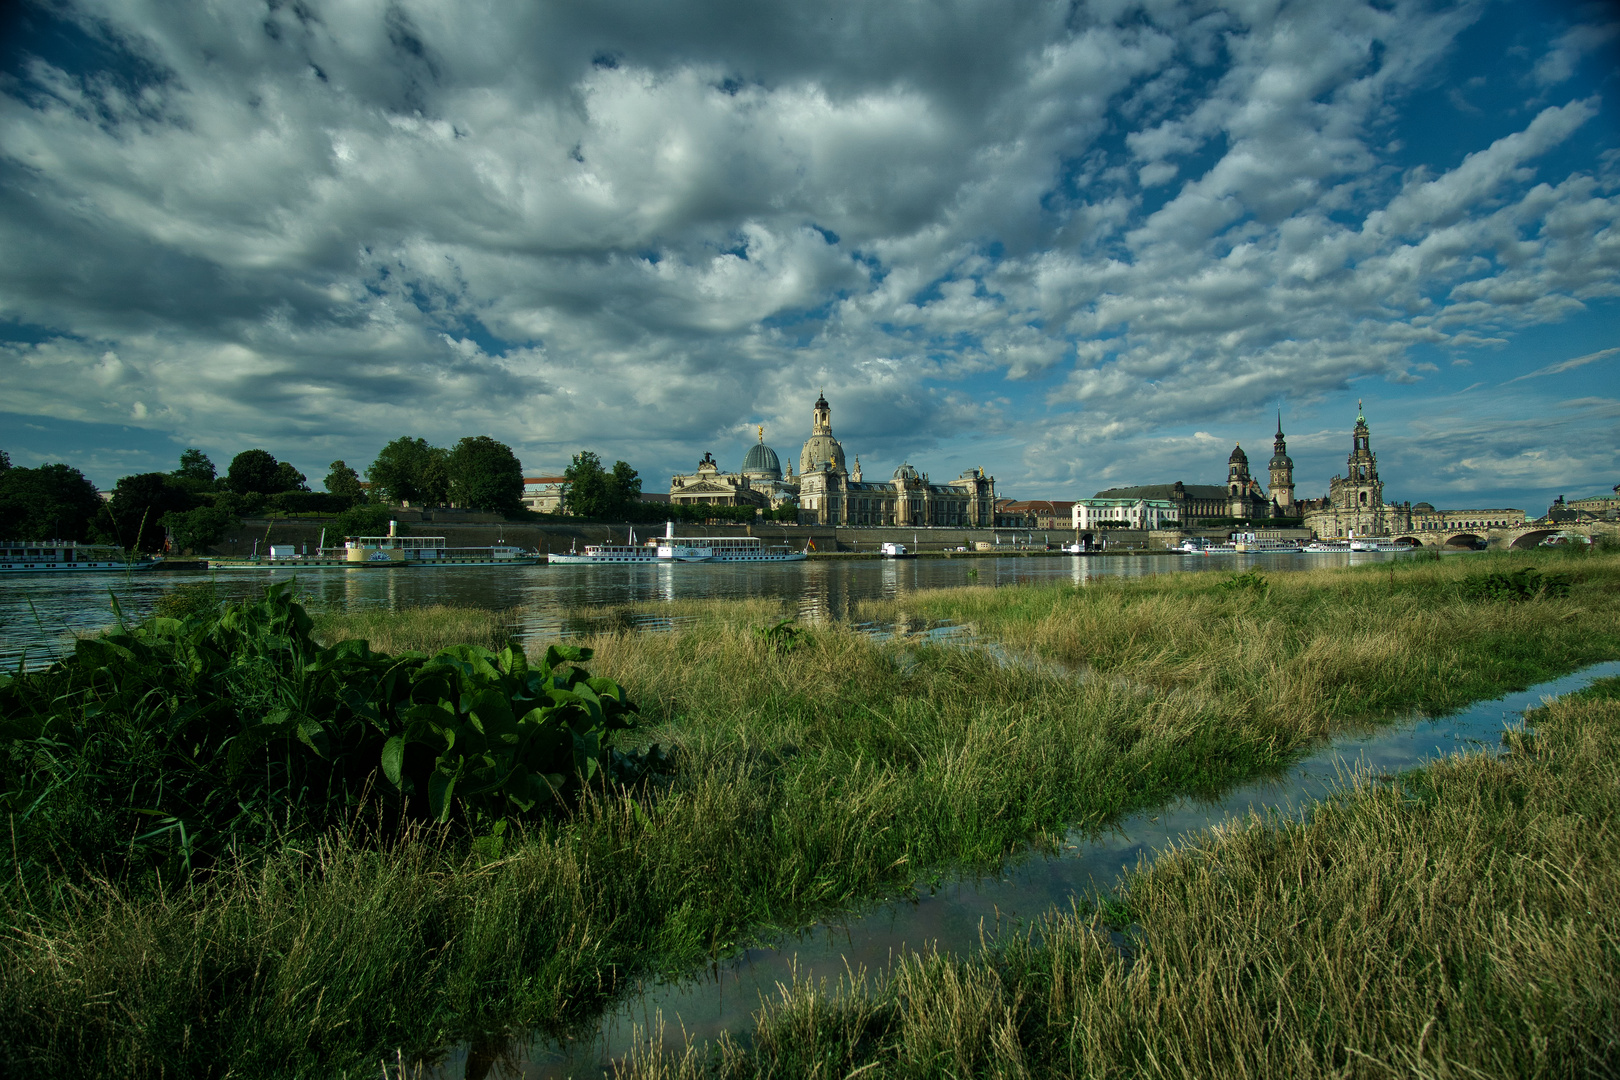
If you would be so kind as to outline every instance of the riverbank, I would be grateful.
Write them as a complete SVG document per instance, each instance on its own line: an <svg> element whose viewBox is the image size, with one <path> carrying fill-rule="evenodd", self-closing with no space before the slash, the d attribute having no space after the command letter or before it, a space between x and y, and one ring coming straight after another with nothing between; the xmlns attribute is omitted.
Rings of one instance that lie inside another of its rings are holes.
<svg viewBox="0 0 1620 1080"><path fill-rule="evenodd" d="M378 847L361 830L288 840L203 881L168 882L66 879L25 889L5 874L0 974L0 1071L62 1075L373 1074L383 1049L417 1052L493 1031L566 1029L640 975L681 972L778 928L925 887L955 867L991 867L1029 843L1052 845L1069 824L1096 825L1178 793L1208 791L1273 770L1333 725L1417 707L1448 707L1620 655L1620 558L1558 559L1530 556L1383 564L1364 570L1256 576L1205 575L918 594L895 612L920 627L951 610L984 641L1051 660L1033 668L907 634L882 641L848 626L782 627L783 604L688 603L665 633L604 630L591 637L593 671L623 684L647 721L637 738L677 748L675 776L653 789L592 794L569 815L515 826L495 843L467 844L429 830ZM1569 574L1570 592L1511 602L1474 597L1468 579L1491 567ZM396 650L443 639L445 612L389 615ZM375 632L346 615L318 613L317 633L328 641ZM498 633L508 614L468 615L458 634Z"/></svg>
<svg viewBox="0 0 1620 1080"><path fill-rule="evenodd" d="M1600 1076L1620 1053L1620 951L1620 679L1534 711L1504 757L1482 752L1444 760L1392 782L1361 782L1319 806L1308 822L1255 820L1182 848L1139 870L1102 905L1051 915L972 958L906 954L886 978L795 985L762 1006L748 1037L679 1052L639 1051L618 1075L633 1080L697 1080L702 1077L979 1075L1316 1077L1397 1075Z"/></svg>

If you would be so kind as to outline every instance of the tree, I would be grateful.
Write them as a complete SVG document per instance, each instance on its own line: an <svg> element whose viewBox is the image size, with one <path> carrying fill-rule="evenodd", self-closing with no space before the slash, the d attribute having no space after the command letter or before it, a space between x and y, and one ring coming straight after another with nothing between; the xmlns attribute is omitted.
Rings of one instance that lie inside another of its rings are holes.
<svg viewBox="0 0 1620 1080"><path fill-rule="evenodd" d="M146 552L153 552L161 549L167 537L163 520L169 513L183 513L192 509L195 501L192 494L169 474L148 473L123 477L117 483L107 509L114 524L114 535L122 545Z"/></svg>
<svg viewBox="0 0 1620 1080"><path fill-rule="evenodd" d="M338 516L333 525L333 532L341 536L377 536L386 534L390 519L390 512L387 507L374 503L366 503L351 508Z"/></svg>
<svg viewBox="0 0 1620 1080"><path fill-rule="evenodd" d="M49 464L33 469L9 466L0 470L0 538L39 542L54 539L81 541L91 539L103 510L103 503L93 484L78 470L64 464Z"/></svg>
<svg viewBox="0 0 1620 1080"><path fill-rule="evenodd" d="M196 492L213 490L216 484L217 476L216 468L208 456L197 448L186 448L179 457L180 467L169 475L189 490Z"/></svg>
<svg viewBox="0 0 1620 1080"><path fill-rule="evenodd" d="M282 461L277 464L274 482L276 486L274 490L265 493L272 494L291 492L308 492L307 476L299 471L289 462Z"/></svg>
<svg viewBox="0 0 1620 1080"><path fill-rule="evenodd" d="M578 517L596 518L605 517L608 504L608 475L602 467L599 456L590 451L582 451L573 456L571 463L564 472L563 504L568 513Z"/></svg>
<svg viewBox="0 0 1620 1080"><path fill-rule="evenodd" d="M638 473L624 461L616 461L611 473L604 469L598 456L589 450L575 455L565 473L564 506L570 514L602 520L633 517L639 506L641 483Z"/></svg>
<svg viewBox="0 0 1620 1080"><path fill-rule="evenodd" d="M447 464L448 451L428 445L425 439L403 436L384 446L365 474L373 485L373 491L382 501L395 504L442 505L449 500L450 479Z"/></svg>
<svg viewBox="0 0 1620 1080"><path fill-rule="evenodd" d="M521 465L509 446L485 435L462 438L450 452L446 463L452 501L460 507L509 514L518 512L522 507L523 477Z"/></svg>
<svg viewBox="0 0 1620 1080"><path fill-rule="evenodd" d="M9 456L6 451L0 449L0 471L10 470L11 466Z"/></svg>
<svg viewBox="0 0 1620 1080"><path fill-rule="evenodd" d="M324 487L331 494L352 499L358 502L365 500L365 492L358 473L346 464L345 460L339 459L331 463L328 473L324 480Z"/></svg>
<svg viewBox="0 0 1620 1080"><path fill-rule="evenodd" d="M281 490L276 486L279 463L272 455L261 449L248 449L236 455L229 466L225 480L225 488L237 494L257 493L269 495Z"/></svg>
<svg viewBox="0 0 1620 1080"><path fill-rule="evenodd" d="M198 552L221 539L226 528L241 524L239 520L227 510L216 506L202 506L183 512L171 512L164 514L158 523L171 535L175 549L183 551Z"/></svg>

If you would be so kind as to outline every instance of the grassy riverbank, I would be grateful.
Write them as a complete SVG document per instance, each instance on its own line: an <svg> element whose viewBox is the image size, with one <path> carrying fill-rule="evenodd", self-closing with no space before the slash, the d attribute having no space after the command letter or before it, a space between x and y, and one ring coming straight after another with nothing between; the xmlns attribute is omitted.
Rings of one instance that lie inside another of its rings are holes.
<svg viewBox="0 0 1620 1080"><path fill-rule="evenodd" d="M632 1080L809 1076L1244 1076L1258 1078L1410 1076L1609 1076L1620 1051L1620 727L1620 679L1532 713L1533 731L1501 758L1481 753L1442 761L1395 782L1365 782L1320 807L1308 823L1252 820L1141 868L1106 911L1058 913L970 961L937 956L906 956L886 981L797 986L761 1012L749 1046L728 1040L681 1054L642 1053L620 1075ZM1127 930L1125 949L1112 945L1109 930Z"/></svg>
<svg viewBox="0 0 1620 1080"><path fill-rule="evenodd" d="M1572 576L1570 595L1513 603L1467 598L1463 579L1493 562L1458 560L1362 572L1278 575L1267 586L1231 585L1214 573L1060 588L968 589L910 597L896 612L970 621L981 636L1109 675L1095 680L999 663L982 652L902 640L879 642L843 626L775 629L769 605L690 604L670 632L605 631L592 638L591 670L623 684L647 722L635 737L678 747L675 776L648 790L591 793L574 812L470 843L427 828L379 844L361 826L325 836L292 836L203 880L115 880L80 870L28 885L7 867L0 884L0 1074L239 1076L374 1074L384 1049L422 1050L475 1032L566 1024L599 1008L629 977L682 970L764 931L909 890L951 865L992 863L1020 846L1191 790L1211 790L1274 767L1331 724L1420 704L1458 704L1620 653L1620 557L1597 556L1556 566ZM448 614L425 611L391 619L393 648L438 642ZM509 613L467 614L458 634L497 633ZM322 615L315 632L330 643L355 631L352 617Z"/></svg>

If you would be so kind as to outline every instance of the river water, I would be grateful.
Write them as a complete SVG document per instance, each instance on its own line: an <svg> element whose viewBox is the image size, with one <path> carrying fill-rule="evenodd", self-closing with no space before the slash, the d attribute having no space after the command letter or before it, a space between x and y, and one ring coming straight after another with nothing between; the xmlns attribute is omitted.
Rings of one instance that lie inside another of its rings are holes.
<svg viewBox="0 0 1620 1080"><path fill-rule="evenodd" d="M682 981L641 985L595 1025L570 1039L539 1038L452 1048L428 1074L438 1080L535 1080L608 1075L612 1062L649 1038L678 1051L688 1037L700 1043L726 1032L745 1041L752 1028L752 1014L797 981L834 983L851 973L884 974L901 953L931 950L963 956L979 951L983 941L1097 893L1114 890L1123 874L1171 845L1209 828L1267 814L1302 816L1316 802L1356 776L1389 774L1455 753L1499 751L1504 731L1545 699L1578 690L1596 679L1620 675L1620 662L1610 662L1445 716L1415 718L1341 734L1279 775L1247 783L1212 801L1185 797L1122 819L1107 833L1071 832L1055 856L1030 855L1009 863L999 875L950 881L934 893L817 925L751 949Z"/></svg>
<svg viewBox="0 0 1620 1080"><path fill-rule="evenodd" d="M114 625L114 598L128 619L144 616L163 592L182 584L213 580L219 592L232 597L256 595L268 583L296 577L298 590L316 604L394 609L443 604L514 610L523 640L542 641L570 633L567 614L600 605L711 598L778 597L807 622L847 619L862 599L891 599L919 589L1061 580L1081 584L1101 578L1183 572L1231 572L1257 566L1267 573L1386 560L1405 556L1376 553L1314 555L1274 554L1199 556L1150 555L810 561L775 565L721 564L412 568L406 569L224 570L212 574L168 571L58 575L8 575L0 579L0 668L11 669L24 657L30 667L69 649L75 636L94 633Z"/></svg>

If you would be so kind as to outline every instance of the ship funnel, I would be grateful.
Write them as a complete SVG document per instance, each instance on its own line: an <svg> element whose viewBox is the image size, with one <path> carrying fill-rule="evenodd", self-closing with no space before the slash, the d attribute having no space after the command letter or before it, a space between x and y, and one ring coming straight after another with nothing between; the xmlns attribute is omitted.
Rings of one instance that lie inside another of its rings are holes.
<svg viewBox="0 0 1620 1080"><path fill-rule="evenodd" d="M389 525L389 531L388 535L392 538L397 536L397 520L390 520Z"/></svg>
<svg viewBox="0 0 1620 1080"><path fill-rule="evenodd" d="M673 521L666 521L666 538L674 538L675 534Z"/></svg>

